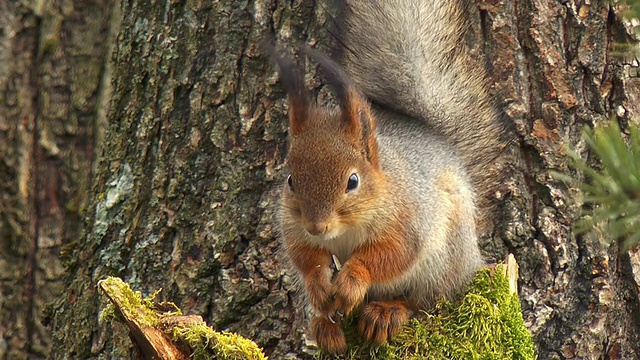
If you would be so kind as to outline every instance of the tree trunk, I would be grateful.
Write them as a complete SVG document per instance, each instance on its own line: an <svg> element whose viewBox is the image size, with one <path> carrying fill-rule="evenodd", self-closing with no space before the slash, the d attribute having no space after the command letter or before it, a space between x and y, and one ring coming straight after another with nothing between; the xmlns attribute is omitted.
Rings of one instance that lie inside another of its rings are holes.
<svg viewBox="0 0 640 360"><path fill-rule="evenodd" d="M82 231L81 213L88 203L93 160L100 144L100 129L106 118L103 109L109 96L106 63L112 0L85 1L81 4L67 0L54 2L0 1L0 275L0 359L47 358L51 347L50 330L45 323L44 307L62 294L65 285L61 278L64 271L59 254L62 246L79 239Z"/></svg>
<svg viewBox="0 0 640 360"><path fill-rule="evenodd" d="M173 2L162 5L124 0L121 5L122 23L115 50L114 87L103 154L95 176L84 236L69 251L67 290L57 303L53 312L54 358L122 357L133 354L123 327L98 324L97 317L104 301L97 292L96 282L109 275L122 277L145 295L162 286L161 296L175 302L188 312L202 314L216 329L226 329L256 340L272 358L282 358L286 353L305 358L305 314L294 293L290 277L283 267L272 223L285 152L286 126L284 93L277 84L274 70L259 53L258 44L271 33L280 41L308 41L327 49L333 24L326 10L333 11L328 2L219 1ZM629 79L609 50L622 28L606 1L495 1L484 1L475 22L493 77L493 89L514 128L514 142L505 155L513 174L497 193L503 205L498 225L483 244L489 258L503 259L507 252L514 252L521 266L520 292L526 321L535 338L541 358L631 358L638 353L640 330L637 279L639 260L588 236L575 236L570 228L578 213L575 191L549 178L549 169L568 170L562 147L565 142L585 147L579 140L580 128L606 119L615 112L624 122L640 113L632 107L638 95L637 79Z"/></svg>
<svg viewBox="0 0 640 360"><path fill-rule="evenodd" d="M509 156L513 174L511 180L499 191L504 199L504 211L493 241L486 245L492 255L512 251L521 263L520 292L525 320L537 343L540 358L619 359L640 357L640 331L637 274L640 267L640 257L632 261L628 253L619 252L615 244L610 246L604 242L612 240L573 234L571 228L579 213L576 189L570 189L550 177L549 170L568 171L566 158L562 148L568 143L582 151L586 145L580 140L581 128L605 121L616 113L621 124L640 116L638 109L639 78L628 78L629 66L622 66L612 54L612 43L625 41L625 30L607 1L579 2L533 1L487 1L482 4L482 23L496 90L519 137L518 145Z"/></svg>
<svg viewBox="0 0 640 360"><path fill-rule="evenodd" d="M276 190L284 158L287 122L283 112L285 100L272 67L258 52L258 43L276 28L279 38L295 40L304 38L303 34L321 34L321 27L327 22L323 8L311 2L289 3L234 1L174 3L161 7L148 2L123 1L121 29L115 50L114 85L104 152L97 170L84 238L78 244L68 268L70 279L66 297L57 304L53 322L56 357L87 358L108 354L116 358L127 356L132 351L123 328L99 325L96 318L105 300L97 293L96 282L109 275L124 277L135 289L147 293L163 287L161 296L175 302L188 312L201 314L216 328L238 332L258 342L275 358L300 349L303 324L301 306L294 305L291 281L283 272L272 227Z"/></svg>

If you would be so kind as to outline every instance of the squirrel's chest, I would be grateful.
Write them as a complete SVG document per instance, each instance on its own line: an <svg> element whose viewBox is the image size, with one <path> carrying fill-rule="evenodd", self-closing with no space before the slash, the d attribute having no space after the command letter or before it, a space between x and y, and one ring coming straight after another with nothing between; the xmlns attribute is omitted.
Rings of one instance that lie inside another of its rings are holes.
<svg viewBox="0 0 640 360"><path fill-rule="evenodd" d="M364 243L369 235L362 231L358 231L357 229L346 229L343 233L333 239L321 240L318 244L328 250L333 255L337 256L339 260L343 265L348 260L357 247Z"/></svg>

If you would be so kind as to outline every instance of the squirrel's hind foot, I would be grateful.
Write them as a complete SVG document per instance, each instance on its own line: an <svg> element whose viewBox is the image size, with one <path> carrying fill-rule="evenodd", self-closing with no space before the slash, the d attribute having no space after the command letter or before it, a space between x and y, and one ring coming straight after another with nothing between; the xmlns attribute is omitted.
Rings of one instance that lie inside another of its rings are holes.
<svg viewBox="0 0 640 360"><path fill-rule="evenodd" d="M404 324L408 321L412 314L412 310L409 307L407 302L403 301L373 301L364 305L361 312L358 327L359 332L364 339L379 345L387 341L398 333Z"/></svg>
<svg viewBox="0 0 640 360"><path fill-rule="evenodd" d="M312 335L320 348L329 353L333 354L344 353L347 347L345 334L342 329L341 321L332 321L325 316L321 315L311 320L310 327L311 327Z"/></svg>

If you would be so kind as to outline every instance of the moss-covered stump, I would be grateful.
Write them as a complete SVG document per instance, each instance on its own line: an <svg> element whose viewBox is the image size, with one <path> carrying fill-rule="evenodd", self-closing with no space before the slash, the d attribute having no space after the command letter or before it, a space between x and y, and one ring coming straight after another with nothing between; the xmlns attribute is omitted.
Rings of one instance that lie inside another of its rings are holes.
<svg viewBox="0 0 640 360"><path fill-rule="evenodd" d="M158 292L145 299L139 292L131 291L130 286L118 278L110 277L97 284L111 302L102 312L100 317L101 321L107 321L115 319L125 324L129 329L131 338L139 352L140 357L144 359L174 360L201 359L238 360L242 359L255 360L266 359L261 349L252 341L235 334L216 331L206 325L201 316L197 315L184 316L176 305L172 303L157 303L153 301Z"/></svg>
<svg viewBox="0 0 640 360"><path fill-rule="evenodd" d="M348 338L349 352L344 359L483 359L492 360L517 359L528 360L535 359L534 344L523 320L520 304L516 291L517 265L512 255L507 258L507 263L483 269L478 272L465 296L460 300L454 303L443 301L433 309L415 318L389 343L379 347L374 347L363 344L361 338L356 334L357 315L348 320L344 328ZM335 359L335 357L319 353L317 359Z"/></svg>
<svg viewBox="0 0 640 360"><path fill-rule="evenodd" d="M432 310L414 319L388 344L378 347L363 344L356 332L357 315L350 318L345 325L350 351L338 358L351 359L520 359L526 360L535 359L534 346L531 336L525 326L516 290L517 265L511 255L505 263L484 269L478 272L465 296L455 303L442 301ZM230 333L216 331L207 326L199 315L183 316L178 308L172 303L155 303L153 299L157 293L143 299L140 293L132 291L127 284L117 278L109 278L99 282L99 286L112 303L102 312L101 319L117 319L128 326L132 338L144 359L266 359L260 348L252 341ZM337 358L320 352L315 356L320 359Z"/></svg>

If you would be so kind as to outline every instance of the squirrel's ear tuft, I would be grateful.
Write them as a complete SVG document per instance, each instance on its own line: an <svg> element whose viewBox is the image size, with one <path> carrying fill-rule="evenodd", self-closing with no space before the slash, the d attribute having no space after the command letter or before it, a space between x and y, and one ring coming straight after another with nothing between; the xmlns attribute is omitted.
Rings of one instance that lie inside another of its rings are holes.
<svg viewBox="0 0 640 360"><path fill-rule="evenodd" d="M362 146L362 149L369 162L377 166L378 162L377 146L375 139L375 121L368 102L364 96L358 90L355 85L343 69L335 62L325 55L313 49L307 45L303 45L300 49L319 64L324 74L327 81L334 90L341 109L342 118L347 135L352 139L354 143Z"/></svg>
<svg viewBox="0 0 640 360"><path fill-rule="evenodd" d="M274 45L263 46L265 51L269 56L272 61L276 63L279 69L279 77L283 87L287 93L289 98L289 111L290 127L293 134L301 133L306 126L308 119L309 104L308 95L304 81L304 76L300 68L293 63L288 57L281 55Z"/></svg>

